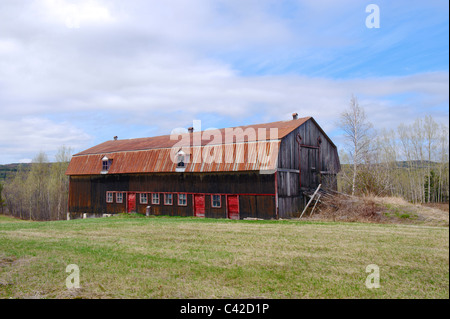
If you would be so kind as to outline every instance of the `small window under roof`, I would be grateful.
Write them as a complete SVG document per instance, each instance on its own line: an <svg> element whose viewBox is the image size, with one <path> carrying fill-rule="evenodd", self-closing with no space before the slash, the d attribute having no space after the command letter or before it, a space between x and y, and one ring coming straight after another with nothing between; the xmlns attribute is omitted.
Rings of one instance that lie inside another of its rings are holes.
<svg viewBox="0 0 450 319"><path fill-rule="evenodd" d="M112 159L110 159L106 156L105 155L102 159L102 169L101 174L106 174L109 170L112 163Z"/></svg>
<svg viewBox="0 0 450 319"><path fill-rule="evenodd" d="M184 151L180 150L177 154L176 158L177 164L176 168L176 172L184 172L186 168L186 165L188 157Z"/></svg>

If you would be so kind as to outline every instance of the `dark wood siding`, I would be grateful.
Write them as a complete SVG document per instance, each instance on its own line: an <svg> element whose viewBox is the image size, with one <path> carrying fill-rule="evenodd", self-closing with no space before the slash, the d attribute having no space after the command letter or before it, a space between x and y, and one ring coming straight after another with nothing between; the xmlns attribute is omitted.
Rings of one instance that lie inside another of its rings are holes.
<svg viewBox="0 0 450 319"><path fill-rule="evenodd" d="M254 218L269 219L276 218L276 213L275 196L254 196L250 195L248 196L243 195L239 196L240 216L241 219L246 218Z"/></svg>
<svg viewBox="0 0 450 319"><path fill-rule="evenodd" d="M109 185L110 177L115 177L112 179L123 179L126 175L127 190L136 192L145 191L202 193L223 193L236 194L245 193L268 194L274 194L275 191L274 186L273 175L265 174L260 174L257 172L237 172L233 173L186 173L134 174L104 175L99 178ZM120 182L114 186L123 186Z"/></svg>
<svg viewBox="0 0 450 319"><path fill-rule="evenodd" d="M205 217L208 218L227 218L226 206L225 197L224 195L221 195L221 206L220 208L212 207L212 203L211 200L212 194L208 195L206 195L205 202Z"/></svg>
<svg viewBox="0 0 450 319"><path fill-rule="evenodd" d="M275 192L274 174L260 174L256 172L237 172L233 173L190 173L130 174L83 176L70 176L69 211L73 213L89 213L104 214L126 212L126 196L124 195L123 204L117 204L115 195L114 204L106 203L106 192L136 192L136 212L145 214L147 206L150 206L151 214L156 215L187 216L193 216L193 193L206 194L205 203L205 217L218 218L227 218L226 201L226 194L232 194L239 195L240 209L240 217L276 218L276 212L274 196ZM211 207L211 194L221 194L221 208ZM178 205L178 193L187 193L187 206ZM164 205L164 193L173 193L173 205ZM248 209L246 197L251 198L259 209L254 212ZM158 192L160 196L160 202L158 206L151 203L153 192ZM140 204L140 193L147 193L148 204ZM245 194L252 194L250 197Z"/></svg>
<svg viewBox="0 0 450 319"><path fill-rule="evenodd" d="M336 175L340 168L337 150L333 143L332 144L314 120L310 119L282 139L278 159L278 170L277 177L279 218L297 217L299 213L303 209L306 202L302 191L314 189L320 184L325 188L337 189ZM318 137L321 139L320 151L316 148L301 147L300 158L299 157L299 146L297 140L297 135L301 135L301 144L316 147L318 146ZM301 185L298 177L301 176Z"/></svg>

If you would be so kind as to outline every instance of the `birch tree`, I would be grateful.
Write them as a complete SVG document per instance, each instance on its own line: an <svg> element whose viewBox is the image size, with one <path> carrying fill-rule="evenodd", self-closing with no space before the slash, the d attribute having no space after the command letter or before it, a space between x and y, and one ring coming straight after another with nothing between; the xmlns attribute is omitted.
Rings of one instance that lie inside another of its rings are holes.
<svg viewBox="0 0 450 319"><path fill-rule="evenodd" d="M440 128L439 141L439 176L438 195L437 202L444 202L449 200L449 126L441 124Z"/></svg>
<svg viewBox="0 0 450 319"><path fill-rule="evenodd" d="M339 124L340 128L345 132L344 136L346 140L346 143L352 164L352 195L354 195L356 191L358 169L368 155L370 144L370 139L372 131L372 124L367 121L364 109L360 107L356 97L352 96L348 109L341 113Z"/></svg>
<svg viewBox="0 0 450 319"><path fill-rule="evenodd" d="M436 194L433 193L434 189L432 186L432 180L431 182L432 174L431 167L432 163L432 159L434 159L434 155L436 147L436 142L438 135L438 125L429 114L424 120L424 133L426 145L426 149L428 157L427 168L428 172L427 177L428 180L426 192L427 195L425 199L427 202L431 202L431 199L435 197Z"/></svg>
<svg viewBox="0 0 450 319"><path fill-rule="evenodd" d="M33 160L29 171L20 166L14 177L9 179L5 184L4 192L7 206L11 215L24 219L37 220L58 220L63 219L67 211L69 180L65 173L69 163L71 149L64 146L58 149L55 158L55 162L50 163L47 156L44 152L40 152Z"/></svg>
<svg viewBox="0 0 450 319"><path fill-rule="evenodd" d="M69 162L71 158L71 149L63 146L58 149L58 150L55 156L55 163L52 164L50 171L50 180L48 185L50 198L51 198L51 220L58 220L63 219L67 211L68 196L69 184L69 178L65 175Z"/></svg>
<svg viewBox="0 0 450 319"><path fill-rule="evenodd" d="M49 219L49 208L50 208L48 188L49 176L49 163L47 155L43 152L40 152L32 161L31 169L28 175L27 182L27 187L29 188L29 192L31 196L31 202L30 209L34 215L36 213L36 219L40 220L45 219L43 220Z"/></svg>

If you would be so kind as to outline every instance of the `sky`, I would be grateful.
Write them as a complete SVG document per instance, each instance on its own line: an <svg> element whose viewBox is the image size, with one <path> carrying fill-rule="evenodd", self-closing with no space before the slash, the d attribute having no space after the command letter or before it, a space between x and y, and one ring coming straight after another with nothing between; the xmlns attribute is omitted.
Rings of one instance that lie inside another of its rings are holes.
<svg viewBox="0 0 450 319"><path fill-rule="evenodd" d="M193 121L201 121L202 129L230 127L291 119L295 111L301 117L312 116L338 146L342 147L342 132L338 126L339 115L348 107L351 96L355 95L376 130L395 128L401 123L412 124L416 118L431 115L437 123L449 123L449 2L445 0L371 1L353 0L127 0L0 0L0 164L29 162L40 152L45 152L51 161L60 146L69 147L76 153L113 138L126 139L170 134L173 130L193 126ZM371 4L377 5L379 15L365 8ZM368 28L377 19L379 27Z"/></svg>

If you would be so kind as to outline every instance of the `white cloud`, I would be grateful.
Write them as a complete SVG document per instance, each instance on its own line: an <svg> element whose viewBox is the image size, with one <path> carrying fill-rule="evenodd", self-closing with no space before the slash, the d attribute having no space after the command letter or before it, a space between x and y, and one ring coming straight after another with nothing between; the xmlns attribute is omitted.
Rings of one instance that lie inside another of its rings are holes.
<svg viewBox="0 0 450 319"><path fill-rule="evenodd" d="M47 119L34 117L32 118L24 118L17 120L9 120L0 119L0 148L2 151L0 157L0 163L18 162L19 161L25 162L29 159L22 156L28 156L32 157L41 151L52 154L61 146L66 146L74 149L86 144L87 142L92 140L91 136L70 124L65 122L59 123L55 123Z"/></svg>
<svg viewBox="0 0 450 319"><path fill-rule="evenodd" d="M358 69L371 63L375 54L401 41L409 28L404 27L393 30L379 41L373 41L358 28L360 22L364 29L365 6L359 2L311 1L287 2L250 0L246 1L174 0L169 3L158 1L90 1L49 0L42 2L4 1L0 13L0 125L0 161L17 161L22 158L31 158L40 150L52 150L64 144L81 150L116 135L125 138L169 133L173 128L192 126L192 119L202 119L206 128L288 119L294 110L301 116L314 116L327 132L335 131L337 116L347 105L352 93L359 97L369 116L377 127L395 127L401 121L409 122L429 110L442 121L448 118L448 70L417 72L411 75L383 76L363 73L348 79L323 75L354 67ZM317 68L317 72L302 73ZM248 66L253 72L246 72Z"/></svg>
<svg viewBox="0 0 450 319"><path fill-rule="evenodd" d="M110 22L114 20L111 14L107 7L103 6L95 1L91 0L77 1L77 2L62 0L43 0L44 10L48 14L48 18L56 19L64 23L65 26L69 28L80 28L84 23L101 22Z"/></svg>

